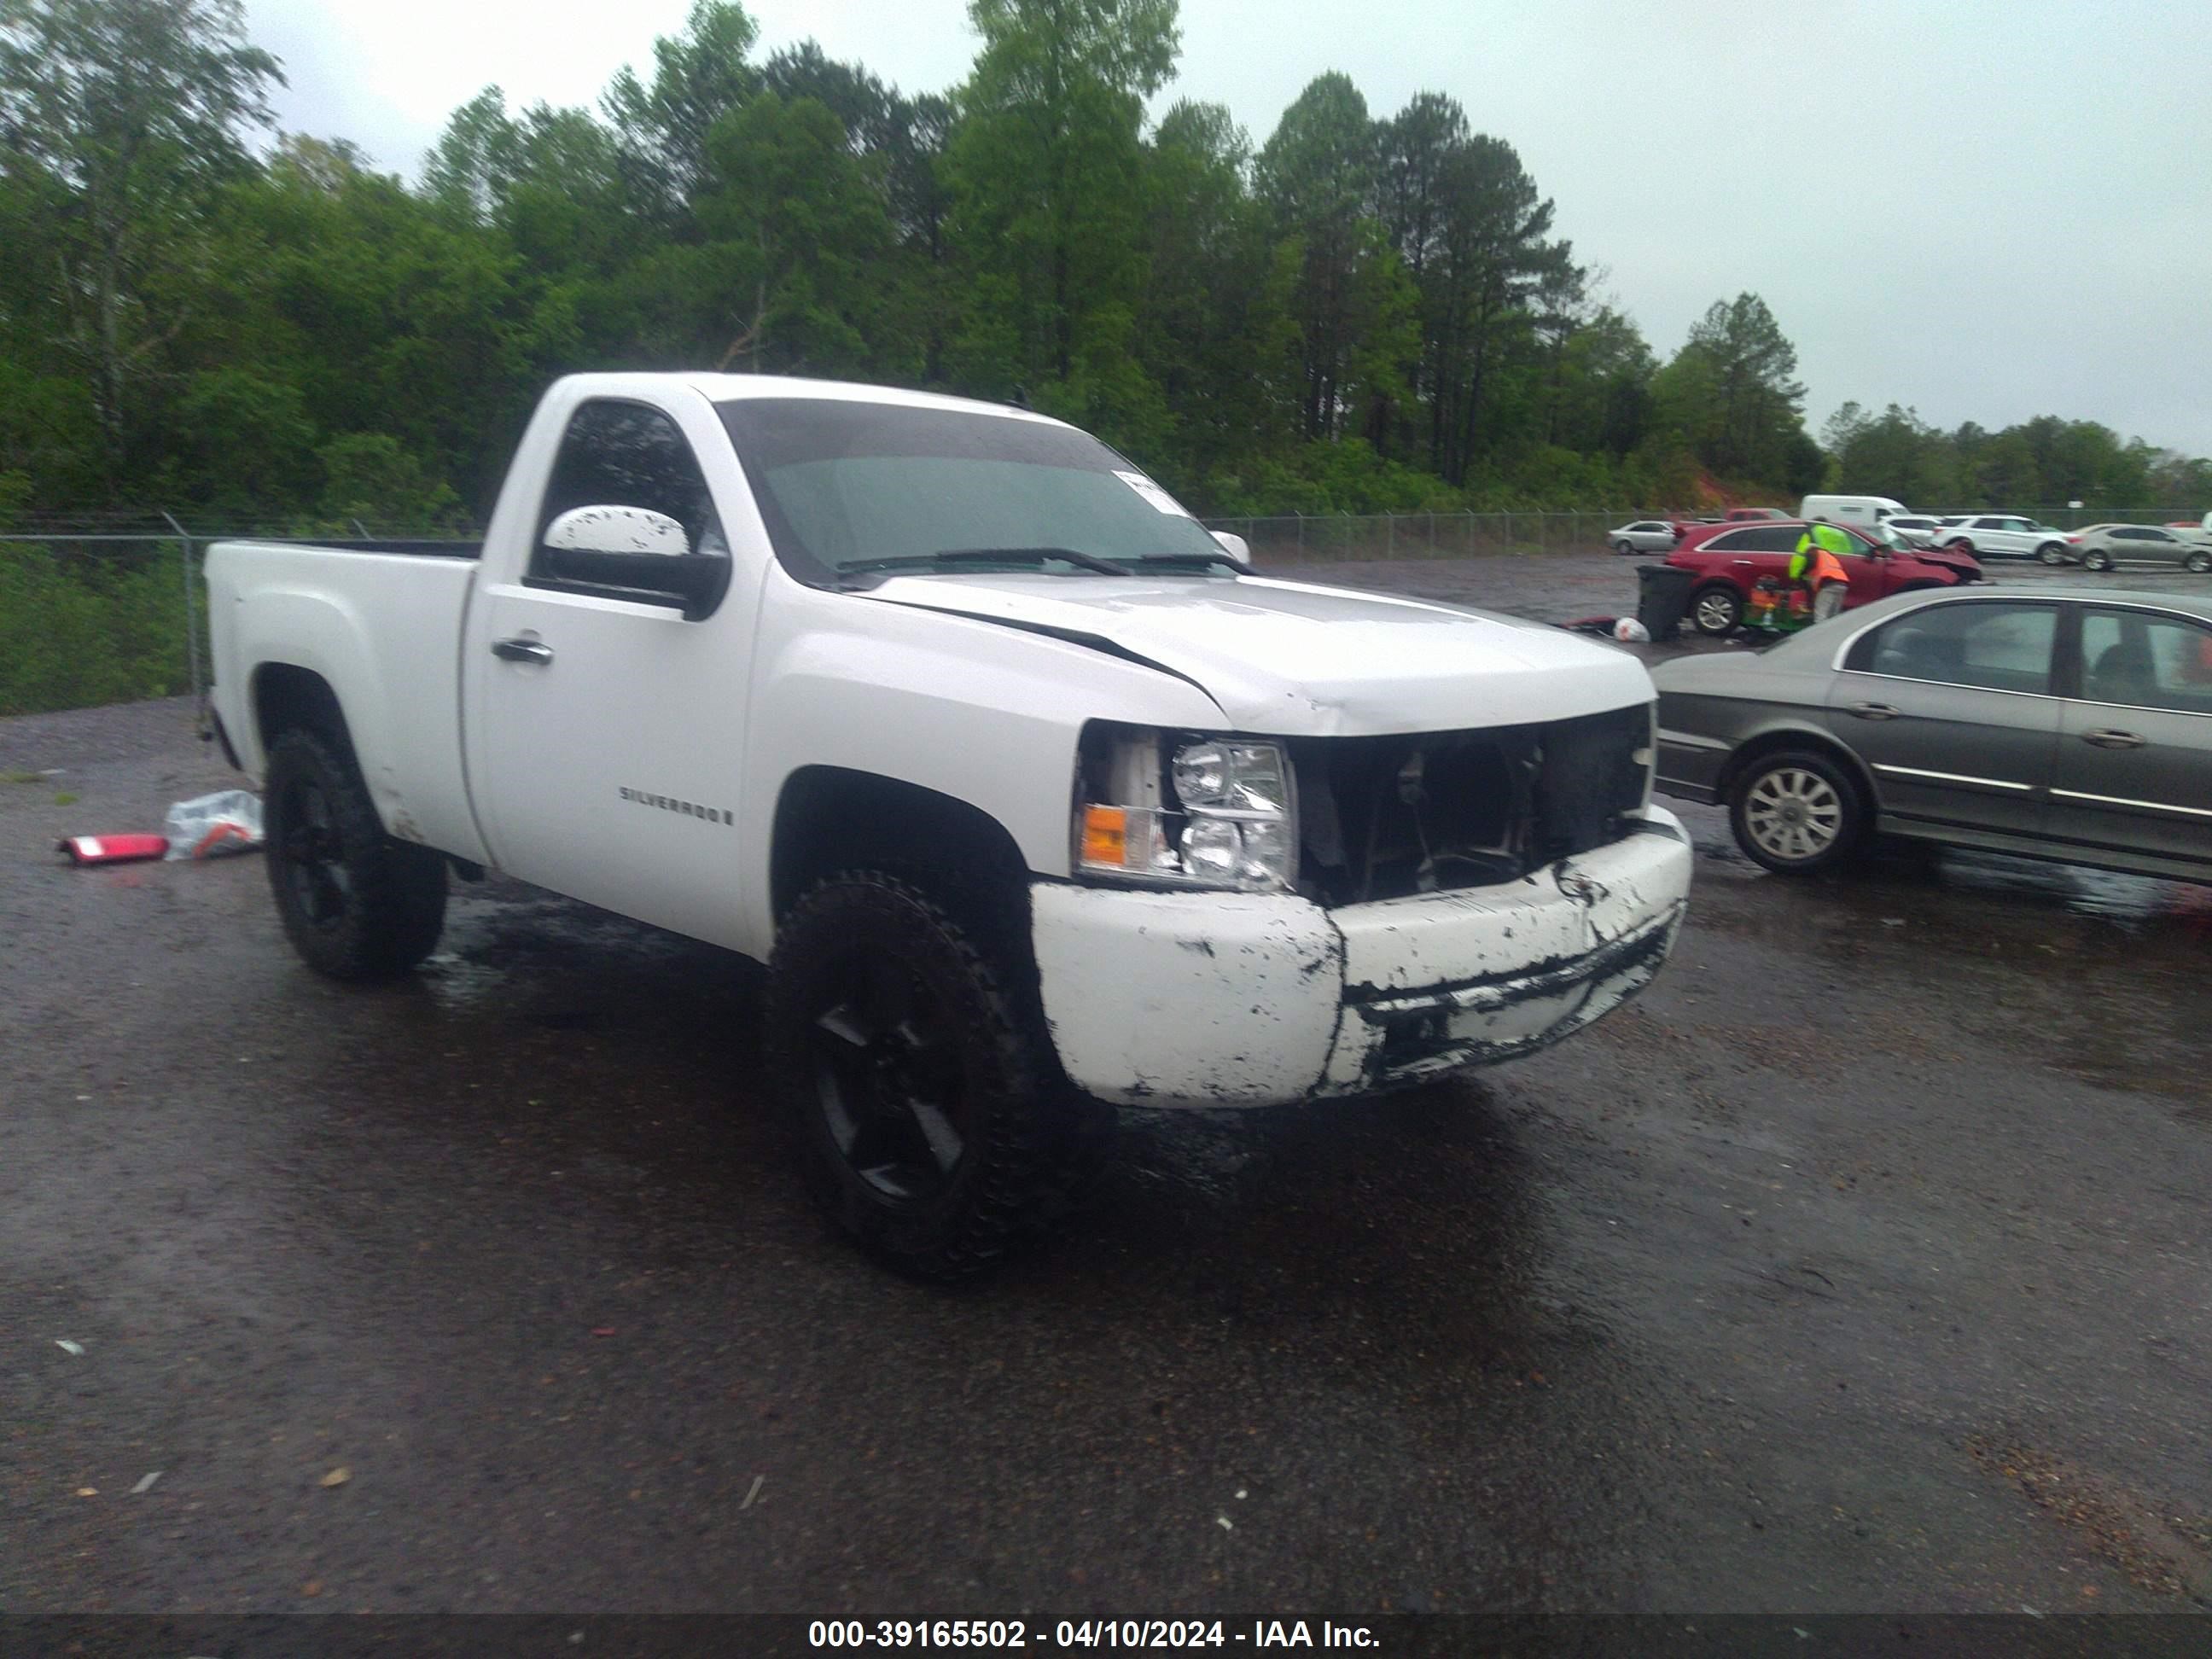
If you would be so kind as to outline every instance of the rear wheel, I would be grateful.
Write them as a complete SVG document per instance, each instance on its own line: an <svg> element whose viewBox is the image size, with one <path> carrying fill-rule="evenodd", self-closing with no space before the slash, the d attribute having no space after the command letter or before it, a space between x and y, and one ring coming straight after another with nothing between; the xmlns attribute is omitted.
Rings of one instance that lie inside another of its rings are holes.
<svg viewBox="0 0 2212 1659"><path fill-rule="evenodd" d="M1869 815L1858 787L1840 764L1816 752L1784 750L1758 757L1738 775L1730 791L1730 823L1741 850L1764 867L1784 873L1802 873L1829 866L1849 856L1863 839Z"/></svg>
<svg viewBox="0 0 2212 1659"><path fill-rule="evenodd" d="M2093 549L2083 553L2081 561L2084 569L2094 572L2105 572L2112 569L2114 565L2112 556L2106 550L2100 549Z"/></svg>
<svg viewBox="0 0 2212 1659"><path fill-rule="evenodd" d="M310 966L334 980L366 981L397 976L415 966L434 949L442 927L447 895L446 860L431 848L395 840L386 833L350 750L343 738L295 729L279 737L270 750L264 801L268 872L279 917L295 950Z"/></svg>
<svg viewBox="0 0 2212 1659"><path fill-rule="evenodd" d="M1944 544L1952 551L1968 556L1975 556L1977 552L1974 544L1969 539L1962 538Z"/></svg>
<svg viewBox="0 0 2212 1659"><path fill-rule="evenodd" d="M1723 636L1735 630L1742 619L1743 600L1738 591L1725 583L1715 583L1698 591L1692 597L1689 609L1692 624L1699 632L1712 636Z"/></svg>
<svg viewBox="0 0 2212 1659"><path fill-rule="evenodd" d="M2188 554L2184 560L2184 566L2190 572L2198 574L2212 573L2212 551L2198 550Z"/></svg>
<svg viewBox="0 0 2212 1659"><path fill-rule="evenodd" d="M810 1188L833 1223L888 1266L920 1279L950 1281L981 1272L1070 1206L1103 1164L1112 1112L1079 1097L1063 1081L1039 1021L987 948L994 930L973 926L929 893L888 872L852 870L820 883L799 902L780 927L766 1011L767 1045L776 1086L792 1115Z"/></svg>

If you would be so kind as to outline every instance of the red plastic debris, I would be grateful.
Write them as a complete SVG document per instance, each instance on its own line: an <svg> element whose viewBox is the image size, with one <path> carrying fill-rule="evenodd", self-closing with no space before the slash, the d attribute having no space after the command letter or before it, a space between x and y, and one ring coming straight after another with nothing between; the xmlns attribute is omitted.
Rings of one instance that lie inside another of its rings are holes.
<svg viewBox="0 0 2212 1659"><path fill-rule="evenodd" d="M160 859L167 854L168 843L166 836L149 833L99 836L85 836L63 838L57 845L76 864L81 866L99 865Z"/></svg>

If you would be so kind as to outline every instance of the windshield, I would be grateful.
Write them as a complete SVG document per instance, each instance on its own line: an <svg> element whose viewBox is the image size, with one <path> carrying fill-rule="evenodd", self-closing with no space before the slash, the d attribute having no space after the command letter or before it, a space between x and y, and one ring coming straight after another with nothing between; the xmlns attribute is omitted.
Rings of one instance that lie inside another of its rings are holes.
<svg viewBox="0 0 2212 1659"><path fill-rule="evenodd" d="M1133 566L1150 560L1188 569L1193 560L1217 565L1225 558L1218 544L1158 486L1097 439L1063 426L981 412L817 398L745 398L716 405L747 474L779 559L804 580L831 581L860 570L989 569L1003 552L1005 568L1096 569L1098 560Z"/></svg>

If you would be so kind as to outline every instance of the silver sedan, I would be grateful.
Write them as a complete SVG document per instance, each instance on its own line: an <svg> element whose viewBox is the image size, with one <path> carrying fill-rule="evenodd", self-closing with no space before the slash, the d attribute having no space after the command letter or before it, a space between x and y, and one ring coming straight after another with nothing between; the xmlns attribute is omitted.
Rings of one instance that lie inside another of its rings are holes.
<svg viewBox="0 0 2212 1659"><path fill-rule="evenodd" d="M1607 539L1616 552L1624 555L1643 552L1665 552L1672 550L1677 539L1674 526L1662 520L1634 520L1607 532Z"/></svg>
<svg viewBox="0 0 2212 1659"><path fill-rule="evenodd" d="M2110 570L2123 563L2149 562L2181 565L2193 573L2212 572L2212 541L2201 532L2178 531L2160 526L2116 523L2091 526L2068 537L2069 546L2059 560L2081 563L2086 568L2097 571Z"/></svg>
<svg viewBox="0 0 2212 1659"><path fill-rule="evenodd" d="M1899 594L1826 621L1759 653L1687 656L1656 666L1660 729L1657 788L1692 800L1727 803L1735 838L1747 855L1770 870L1805 872L1838 862L1878 833L2172 878L2212 883L2212 597L1977 587Z"/></svg>

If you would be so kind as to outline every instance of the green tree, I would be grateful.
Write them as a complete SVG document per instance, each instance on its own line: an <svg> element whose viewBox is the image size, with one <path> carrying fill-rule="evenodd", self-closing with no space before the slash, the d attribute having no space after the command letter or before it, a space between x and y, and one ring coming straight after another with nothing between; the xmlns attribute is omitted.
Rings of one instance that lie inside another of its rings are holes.
<svg viewBox="0 0 2212 1659"><path fill-rule="evenodd" d="M390 434L347 434L322 445L317 455L325 477L319 507L321 518L344 534L356 523L374 532L416 533L460 529L463 516L459 499L450 487Z"/></svg>
<svg viewBox="0 0 2212 1659"><path fill-rule="evenodd" d="M655 38L653 76L648 84L629 65L617 74L605 95L604 106L618 136L635 183L671 216L680 214L707 178L708 135L716 123L750 99L760 86L760 70L748 60L758 34L757 24L736 0L695 0L682 34Z"/></svg>
<svg viewBox="0 0 2212 1659"><path fill-rule="evenodd" d="M1608 304L1600 304L1580 318L1563 344L1552 441L1572 452L1626 457L1643 441L1650 427L1650 386L1657 364L1643 335L1631 319Z"/></svg>
<svg viewBox="0 0 2212 1659"><path fill-rule="evenodd" d="M848 128L829 107L808 96L789 102L765 91L716 125L708 139L709 179L698 199L697 214L717 267L717 286L734 301L734 318L720 366L829 374L912 374L919 362L880 326L886 298L880 272L896 240L882 194L848 143Z"/></svg>
<svg viewBox="0 0 2212 1659"><path fill-rule="evenodd" d="M1106 413L1127 438L1130 423L1158 427L1157 397L1127 359L1142 280L1140 131L1144 100L1160 88L1172 68L1179 39L1175 0L971 0L969 16L984 43L959 100L960 117L945 157L953 195L951 235L971 286L969 313L956 349L957 373L981 391L1004 392L1025 385L1048 401L1053 386L1082 382L1081 406Z"/></svg>
<svg viewBox="0 0 2212 1659"><path fill-rule="evenodd" d="M0 166L9 174L33 174L61 210L45 228L60 275L52 294L63 356L86 384L112 468L123 463L142 383L159 371L161 354L180 326L190 289L175 279L196 259L199 215L219 186L251 171L243 135L270 119L264 93L282 76L275 58L246 43L239 0L0 0Z"/></svg>
<svg viewBox="0 0 2212 1659"><path fill-rule="evenodd" d="M1427 205L1407 218L1400 242L1418 241L1424 299L1424 373L1431 464L1450 483L1464 483L1480 453L1507 435L1509 422L1492 419L1501 373L1538 358L1531 313L1549 295L1555 310L1578 290L1581 280L1567 242L1550 239L1554 205L1541 195L1510 145L1487 135L1468 135L1450 100L1418 101L1393 125L1401 155L1419 155L1419 167L1401 160L1401 171L1423 179Z"/></svg>
<svg viewBox="0 0 2212 1659"><path fill-rule="evenodd" d="M1803 474L1806 465L1801 437L1804 387L1796 380L1796 354L1763 300L1746 292L1732 301L1717 301L1691 330L1688 340L1653 388L1668 423L1709 468L1727 477L1778 483Z"/></svg>
<svg viewBox="0 0 2212 1659"><path fill-rule="evenodd" d="M1316 78L1292 102L1256 159L1255 183L1279 236L1297 246L1299 274L1292 304L1301 343L1300 428L1307 438L1326 439L1360 429L1357 410L1363 401L1372 410L1392 393L1403 394L1402 362L1414 342L1406 333L1415 301L1404 266L1383 225L1373 216L1377 165L1376 135L1364 97L1347 76L1331 72Z"/></svg>
<svg viewBox="0 0 2212 1659"><path fill-rule="evenodd" d="M1146 283L1139 312L1138 355L1177 420L1173 463L1162 469L1180 488L1199 495L1206 474L1282 446L1291 436L1298 392L1291 374L1296 340L1265 221L1244 187L1250 156L1249 139L1224 106L1185 101L1170 107L1160 122L1145 153Z"/></svg>

